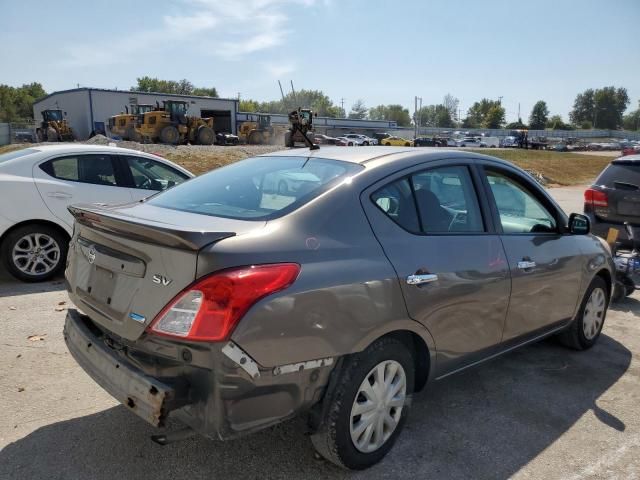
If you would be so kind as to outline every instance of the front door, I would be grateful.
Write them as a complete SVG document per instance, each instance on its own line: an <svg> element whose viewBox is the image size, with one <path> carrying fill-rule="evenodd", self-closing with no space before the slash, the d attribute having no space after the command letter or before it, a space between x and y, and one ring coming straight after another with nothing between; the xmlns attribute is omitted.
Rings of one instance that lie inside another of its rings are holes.
<svg viewBox="0 0 640 480"><path fill-rule="evenodd" d="M571 319L575 310L581 283L581 256L575 238L561 232L560 223L564 221L563 216L553 204L548 200L539 187L523 176L511 170L488 166L484 169L488 195L493 202L502 232L501 237L510 267L512 279L511 297L505 330L504 341L550 328L562 321Z"/></svg>
<svg viewBox="0 0 640 480"><path fill-rule="evenodd" d="M362 202L376 236L397 273L410 317L427 327L435 341L437 352L436 375L441 376L470 363L496 349L501 340L509 298L510 282L507 262L499 236L492 232L486 221L489 211L481 207L471 169L465 164L455 165L450 159L445 166L442 162L434 163L434 167L418 169L407 174L398 174L375 185L363 193Z"/></svg>

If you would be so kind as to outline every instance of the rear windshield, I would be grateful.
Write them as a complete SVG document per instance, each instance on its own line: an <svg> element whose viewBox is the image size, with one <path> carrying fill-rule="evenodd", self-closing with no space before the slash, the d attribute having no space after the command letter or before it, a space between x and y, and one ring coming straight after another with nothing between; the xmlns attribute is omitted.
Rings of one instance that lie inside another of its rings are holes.
<svg viewBox="0 0 640 480"><path fill-rule="evenodd" d="M332 160L300 157L256 157L241 161L213 171L177 186L148 200L150 204L166 208L195 213L236 219L255 220L269 220L293 211L362 169L362 165Z"/></svg>
<svg viewBox="0 0 640 480"><path fill-rule="evenodd" d="M622 163L613 163L606 167L595 182L596 185L601 185L612 188L615 188L614 182L622 182L638 186L640 189L640 162L634 162L634 164L626 164Z"/></svg>
<svg viewBox="0 0 640 480"><path fill-rule="evenodd" d="M14 151L0 155L0 164L7 161L15 159L20 157L29 155L38 151L39 150L29 148L25 149Z"/></svg>

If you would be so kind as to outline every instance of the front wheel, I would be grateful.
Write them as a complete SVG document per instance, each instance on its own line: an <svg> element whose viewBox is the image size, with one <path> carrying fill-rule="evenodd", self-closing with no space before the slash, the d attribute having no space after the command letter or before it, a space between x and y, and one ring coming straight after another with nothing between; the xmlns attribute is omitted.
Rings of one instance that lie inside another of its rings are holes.
<svg viewBox="0 0 640 480"><path fill-rule="evenodd" d="M592 347L597 341L602 330L606 315L609 302L608 288L604 280L598 276L592 282L586 292L580 307L578 314L566 331L562 332L559 336L560 341L566 346L578 350L585 350Z"/></svg>
<svg viewBox="0 0 640 480"><path fill-rule="evenodd" d="M351 357L346 361L335 389L329 398L324 398L329 404L319 430L311 436L311 440L318 453L328 460L341 467L357 470L365 469L377 463L389 452L405 424L409 407L409 399L414 387L414 362L411 354L403 343L393 338L382 338L373 343L364 351Z"/></svg>

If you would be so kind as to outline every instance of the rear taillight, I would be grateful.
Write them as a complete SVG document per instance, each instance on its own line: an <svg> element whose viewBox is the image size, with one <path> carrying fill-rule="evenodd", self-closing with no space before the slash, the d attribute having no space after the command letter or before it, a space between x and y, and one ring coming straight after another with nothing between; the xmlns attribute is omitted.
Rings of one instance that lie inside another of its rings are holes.
<svg viewBox="0 0 640 480"><path fill-rule="evenodd" d="M594 207L608 207L608 198L607 193L602 191L590 188L585 191L584 195L585 203Z"/></svg>
<svg viewBox="0 0 640 480"><path fill-rule="evenodd" d="M197 281L174 298L153 321L149 328L150 333L193 341L221 341L227 339L243 315L259 300L269 295L289 287L297 278L301 266L294 263L282 263L244 267L225 270L205 277Z"/></svg>

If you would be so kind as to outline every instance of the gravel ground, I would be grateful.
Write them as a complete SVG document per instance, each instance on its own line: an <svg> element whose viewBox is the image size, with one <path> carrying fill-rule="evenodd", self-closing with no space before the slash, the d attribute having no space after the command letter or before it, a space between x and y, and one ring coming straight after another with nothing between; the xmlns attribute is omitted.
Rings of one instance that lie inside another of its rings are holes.
<svg viewBox="0 0 640 480"><path fill-rule="evenodd" d="M391 454L380 464L366 472L348 473L316 457L310 443L303 437L303 422L295 420L242 439L224 443L196 437L161 448L148 439L156 431L117 403L97 385L76 364L66 350L61 333L68 300L61 280L35 285L17 283L0 270L0 322L4 328L0 348L0 479L112 479L116 478L191 479L324 479L328 478L371 479L405 478L490 479L640 479L640 367L636 355L640 353L640 294L611 307L600 341L590 352L573 352L549 341L526 347L462 374L445 379L416 396L407 426ZM580 203L583 188L551 190L567 211Z"/></svg>

